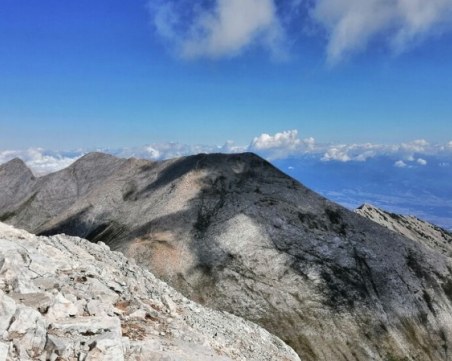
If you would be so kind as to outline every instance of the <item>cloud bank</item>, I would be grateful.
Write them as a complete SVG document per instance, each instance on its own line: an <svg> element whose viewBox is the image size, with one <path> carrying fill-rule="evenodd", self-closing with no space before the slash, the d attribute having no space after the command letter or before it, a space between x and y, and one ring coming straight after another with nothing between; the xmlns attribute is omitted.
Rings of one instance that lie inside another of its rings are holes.
<svg viewBox="0 0 452 361"><path fill-rule="evenodd" d="M390 49L397 53L405 51L428 37L448 31L452 24L452 0L294 0L283 2L272 0L182 0L170 2L161 0L152 0L148 6L156 34L165 39L174 47L179 55L186 58L197 58L202 57L215 58L237 56L251 46L259 46L267 50L273 55L282 55L287 37L290 41L308 36L301 30L297 32L292 29L313 28L305 24L312 24L322 31L321 32L309 31L311 36L318 36L323 31L326 36L326 52L328 60L331 64L337 63L348 55L364 50L371 41L378 40L385 42ZM302 26L293 27L294 23Z"/></svg>
<svg viewBox="0 0 452 361"><path fill-rule="evenodd" d="M384 157L392 161L394 166L400 168L408 168L423 167L431 165L429 158L435 157L437 163L431 163L444 168L449 167L452 161L452 141L442 144L434 144L422 139L398 144L375 144L371 143L353 144L335 144L319 143L312 137L301 138L297 130L288 130L271 134L263 133L253 138L249 145L240 145L231 140L227 141L222 145L191 145L172 142L154 143L143 146L113 149L87 149L72 151L51 151L40 148L34 148L23 150L0 150L0 164L17 157L23 159L37 175L41 175L64 168L85 154L91 151L100 151L124 158L132 157L155 160L162 160L201 153L227 153L254 152L271 161L282 159L308 157L323 163L365 162L369 160Z"/></svg>

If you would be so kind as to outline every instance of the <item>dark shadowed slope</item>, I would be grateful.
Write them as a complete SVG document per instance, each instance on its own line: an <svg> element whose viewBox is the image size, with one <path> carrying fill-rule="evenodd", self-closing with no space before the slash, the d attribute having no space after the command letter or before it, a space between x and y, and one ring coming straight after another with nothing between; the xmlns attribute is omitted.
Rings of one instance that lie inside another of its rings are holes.
<svg viewBox="0 0 452 361"><path fill-rule="evenodd" d="M27 198L32 193L31 190L36 181L35 177L22 160L16 158L0 166L0 221L14 216L13 211L20 211L21 206L26 207L27 203Z"/></svg>
<svg viewBox="0 0 452 361"><path fill-rule="evenodd" d="M67 169L36 180L26 188L27 202L13 209L4 202L0 208L9 211L0 214L7 222L38 233L51 234L62 232L104 242L134 258L186 295L210 307L228 311L258 323L285 340L306 360L447 360L452 348L452 260L437 251L409 239L324 199L252 153L198 155L161 162L152 162L134 159L122 160L100 154L83 157Z"/></svg>

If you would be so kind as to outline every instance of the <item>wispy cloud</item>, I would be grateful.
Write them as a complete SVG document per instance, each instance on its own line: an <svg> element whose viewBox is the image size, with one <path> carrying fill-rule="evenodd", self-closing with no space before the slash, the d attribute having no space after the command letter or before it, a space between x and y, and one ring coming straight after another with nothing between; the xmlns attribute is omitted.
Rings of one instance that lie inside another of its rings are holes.
<svg viewBox="0 0 452 361"><path fill-rule="evenodd" d="M155 160L162 160L195 154L202 153L214 153L218 152L227 153L232 153L243 152L247 150L248 147L238 146L232 141L227 141L224 145L220 146L214 145L191 145L172 142L153 143L145 146L128 148L112 149L103 149L102 151L121 157L127 158L128 157L132 157Z"/></svg>
<svg viewBox="0 0 452 361"><path fill-rule="evenodd" d="M175 48L178 55L188 59L203 57L217 58L234 56L239 54L249 46L258 45L268 50L273 56L280 57L283 53L282 48L283 30L278 18L275 4L273 0L218 0L209 2L183 0L178 2L154 1L150 2L149 7L156 32L171 43Z"/></svg>
<svg viewBox="0 0 452 361"><path fill-rule="evenodd" d="M389 42L389 46L396 52L401 52L428 36L446 30L446 26L452 25L452 0L395 0L391 1L383 0L317 0L311 14L315 20L324 26L328 33L328 41L327 52L329 61L333 63L339 61L346 55L364 49L370 41L381 35Z"/></svg>
<svg viewBox="0 0 452 361"><path fill-rule="evenodd" d="M289 28L291 23L296 22L317 24L325 31L327 39L326 51L329 64L335 64L348 55L364 50L372 40L381 39L396 53L402 52L426 38L449 30L452 23L452 0L304 0L295 0L277 3L276 0L214 0L210 1L192 0L183 0L170 2L161 0L151 0L149 7L156 33L167 40L176 48L179 55L189 58L206 57L214 58L236 56L251 45L259 45L270 51L273 55L282 53L284 38L289 37L297 38L301 35L293 32L293 27Z"/></svg>
<svg viewBox="0 0 452 361"><path fill-rule="evenodd" d="M371 143L357 144L327 145L326 150L321 160L326 162L331 161L347 162L352 161L358 161L362 162L377 157L385 156L397 159L395 166L402 168L411 163L424 166L428 163L426 159L418 157L421 155L428 156L437 156L439 155L452 156L452 149L444 144L434 144L422 139L409 142L397 144L373 144ZM316 149L321 152L322 147Z"/></svg>

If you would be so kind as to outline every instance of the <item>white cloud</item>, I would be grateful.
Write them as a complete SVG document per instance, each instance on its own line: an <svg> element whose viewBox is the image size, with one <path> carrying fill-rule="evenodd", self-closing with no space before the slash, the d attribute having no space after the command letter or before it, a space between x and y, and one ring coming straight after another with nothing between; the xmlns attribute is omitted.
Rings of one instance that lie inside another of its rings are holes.
<svg viewBox="0 0 452 361"><path fill-rule="evenodd" d="M295 149L299 147L302 141L298 137L298 130L288 130L290 131L285 131L271 135L264 133L254 138L251 144L251 149L262 150L274 149L276 148Z"/></svg>
<svg viewBox="0 0 452 361"><path fill-rule="evenodd" d="M427 161L425 159L419 158L418 158L416 162L420 165L423 166L427 165Z"/></svg>
<svg viewBox="0 0 452 361"><path fill-rule="evenodd" d="M400 160L399 160L395 162L394 165L395 167L400 168L406 168L407 166L407 165L404 161Z"/></svg>
<svg viewBox="0 0 452 361"><path fill-rule="evenodd" d="M264 133L254 138L248 148L248 150L262 154L269 159L274 159L283 158L292 155L313 152L316 146L315 139L311 137L302 140L298 136L298 130L288 130L271 135L266 133Z"/></svg>
<svg viewBox="0 0 452 361"><path fill-rule="evenodd" d="M190 58L205 57L217 58L235 56L251 45L257 44L267 49L274 55L282 54L284 39L291 35L290 43L302 34L293 33L294 27L290 25L295 21L305 24L313 22L325 30L327 37L327 56L330 63L337 63L346 56L364 50L370 42L376 39L383 40L394 53L401 53L426 38L449 30L452 23L452 0L314 0L310 1L294 0L278 3L274 0L182 0L170 2L165 0L150 0L149 5L152 21L157 34L166 39L175 47L180 55Z"/></svg>
<svg viewBox="0 0 452 361"><path fill-rule="evenodd" d="M306 148L307 151L314 151L316 146L316 143L314 138L312 137L308 137L303 140L303 143Z"/></svg>
<svg viewBox="0 0 452 361"><path fill-rule="evenodd" d="M343 162L354 161L358 161L363 162L371 158L375 157L383 151L384 146L367 143L363 143L365 144L333 145L327 146L327 148L321 159L323 161L339 161Z"/></svg>
<svg viewBox="0 0 452 361"><path fill-rule="evenodd" d="M418 161L419 155L438 155L442 153L447 154L447 149L445 145L437 144L431 144L427 141L423 139L419 139L410 142L390 145L366 143L362 144L327 145L321 160L326 161L339 161L343 162L354 161L366 161L375 157L386 156L395 159L400 159L405 162L417 162L422 165L426 165L428 163L422 164L424 159ZM322 149L322 146L317 146L316 150Z"/></svg>
<svg viewBox="0 0 452 361"><path fill-rule="evenodd" d="M234 141L230 140L229 140L225 142L225 143L222 147L218 149L219 152L226 153L238 153L245 152L248 150L246 146L244 146L236 145Z"/></svg>
<svg viewBox="0 0 452 361"><path fill-rule="evenodd" d="M280 25L274 0L217 0L210 2L211 6L206 8L206 2L185 0L177 3L169 3L162 1L152 1L149 6L155 28L158 34L171 42L182 57L189 58L207 57L212 58L226 57L238 55L245 49L253 44L257 44L268 50L276 57L283 56L282 45L284 36L282 27Z"/></svg>
<svg viewBox="0 0 452 361"><path fill-rule="evenodd" d="M401 52L414 43L452 23L452 0L446 0L355 0L317 0L312 11L312 17L326 28L329 36L327 51L329 61L333 63L340 61L345 55L359 51L365 48L369 42L379 36L389 40L390 47L396 52Z"/></svg>
<svg viewBox="0 0 452 361"><path fill-rule="evenodd" d="M154 159L159 159L161 156L160 151L151 146L146 146L145 149L149 154L149 158Z"/></svg>
<svg viewBox="0 0 452 361"><path fill-rule="evenodd" d="M441 147L441 151L444 153L451 153L452 151L452 141L450 141L446 143Z"/></svg>
<svg viewBox="0 0 452 361"><path fill-rule="evenodd" d="M191 145L172 142L166 142L162 143L155 143L140 147L129 148L111 149L100 150L119 157L126 158L131 157L155 160L160 160L174 158L189 155L200 153L208 153L219 152L222 147L217 146L199 145Z"/></svg>
<svg viewBox="0 0 452 361"><path fill-rule="evenodd" d="M410 153L417 152L425 152L429 145L429 142L423 139L419 139L411 142L406 143L402 143L399 147L399 149Z"/></svg>
<svg viewBox="0 0 452 361"><path fill-rule="evenodd" d="M351 160L350 156L348 154L347 146L343 145L338 145L340 146L333 146L331 147L326 151L321 159L323 161L334 161L347 162Z"/></svg>

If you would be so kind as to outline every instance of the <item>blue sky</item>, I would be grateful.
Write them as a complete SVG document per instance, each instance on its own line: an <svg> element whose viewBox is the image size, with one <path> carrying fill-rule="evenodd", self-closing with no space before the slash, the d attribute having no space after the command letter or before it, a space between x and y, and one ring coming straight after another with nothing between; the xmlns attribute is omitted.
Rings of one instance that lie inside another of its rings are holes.
<svg viewBox="0 0 452 361"><path fill-rule="evenodd" d="M444 1L444 8L432 8L433 15L417 28L399 14L400 19L386 19L369 30L363 25L335 45L340 19L365 17L369 9L360 9L357 16L347 5L335 14L329 14L328 9L348 1L340 0L318 0L313 10L305 1L285 2L292 7L272 0L146 1L49 1L0 0L0 144L2 149L36 146L55 149L72 149L82 147L120 147L167 141L195 144L220 144L229 139L244 144L263 132L274 133L288 129L298 129L303 137L312 136L323 142L368 142L391 143L423 138L436 142L448 142L452 136L452 41L448 20L440 15L452 9L450 1ZM393 45L403 31L414 33L403 45ZM231 30L231 20L234 27L229 39L218 39L218 32L226 33ZM214 24L208 28L200 21L210 16ZM242 5L245 18L242 23L236 18ZM362 40L356 33L369 35Z"/></svg>
<svg viewBox="0 0 452 361"><path fill-rule="evenodd" d="M101 150L120 156L162 159L201 152L256 152L313 189L350 208L368 201L389 210L415 214L452 230L452 0L172 0L95 0L42 0L38 1L0 0L0 163L19 156L39 175L67 166L88 151Z"/></svg>

